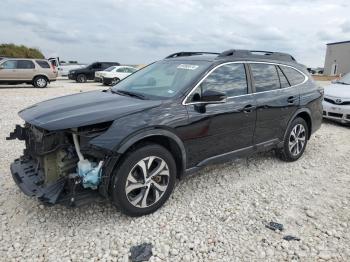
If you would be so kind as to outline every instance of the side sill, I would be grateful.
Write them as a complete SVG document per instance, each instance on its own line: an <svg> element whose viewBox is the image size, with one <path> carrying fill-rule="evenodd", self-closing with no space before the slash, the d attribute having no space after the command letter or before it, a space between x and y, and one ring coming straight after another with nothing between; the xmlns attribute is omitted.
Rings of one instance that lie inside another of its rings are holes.
<svg viewBox="0 0 350 262"><path fill-rule="evenodd" d="M204 160L199 163L194 167L186 169L184 173L184 176L186 176L194 173L198 171L208 165L222 163L234 160L235 159L244 157L249 156L255 153L261 152L268 151L274 148L283 146L283 141L280 141L278 138L267 141L244 148L229 152L208 158Z"/></svg>

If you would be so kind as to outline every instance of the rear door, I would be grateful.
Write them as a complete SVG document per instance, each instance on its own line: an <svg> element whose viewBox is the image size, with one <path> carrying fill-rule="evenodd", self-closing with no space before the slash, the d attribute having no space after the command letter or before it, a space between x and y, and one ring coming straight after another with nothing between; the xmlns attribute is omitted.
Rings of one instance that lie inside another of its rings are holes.
<svg viewBox="0 0 350 262"><path fill-rule="evenodd" d="M36 68L34 63L30 60L17 60L17 64L16 71L17 79L24 80L32 80L36 74L37 69Z"/></svg>
<svg viewBox="0 0 350 262"><path fill-rule="evenodd" d="M242 149L249 149L252 145L256 116L255 105L255 101L253 97L250 93L250 87L246 72L246 66L242 63L229 63L221 66L217 68L206 77L185 101L186 107L188 111L190 124L186 133L187 137L185 142L189 158L189 165L195 165L204 160L213 157ZM194 98L200 96L205 90L214 90L224 92L227 96L227 101L223 103L201 105L196 103Z"/></svg>
<svg viewBox="0 0 350 262"><path fill-rule="evenodd" d="M98 71L102 71L102 64L98 62L97 63L93 63L90 68L86 75L88 77L86 78L90 80L94 79L95 75L95 72Z"/></svg>
<svg viewBox="0 0 350 262"><path fill-rule="evenodd" d="M284 73L278 65L266 63L250 63L250 68L252 77L254 96L256 100L257 110L257 118L254 139L254 144L267 144L277 142L282 139L288 123L291 117L297 109L299 104L299 94L297 89L292 88Z"/></svg>

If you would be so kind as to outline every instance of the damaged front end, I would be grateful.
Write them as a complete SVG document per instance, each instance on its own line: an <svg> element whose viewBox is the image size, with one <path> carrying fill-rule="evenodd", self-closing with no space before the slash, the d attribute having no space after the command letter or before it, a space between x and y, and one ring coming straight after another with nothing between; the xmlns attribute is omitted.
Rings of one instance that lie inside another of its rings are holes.
<svg viewBox="0 0 350 262"><path fill-rule="evenodd" d="M65 130L55 131L49 131L32 125L27 123L22 127L17 125L15 129L6 140L18 139L25 141L25 147L23 155L11 164L11 172L14 180L21 190L28 196L34 196L45 203L52 204L59 203L71 205L79 205L83 203L88 202L100 195L107 196L108 184L105 179L110 176L111 169L109 163L116 161L117 157L106 151L90 144L89 141L106 131L112 122L105 123Z"/></svg>

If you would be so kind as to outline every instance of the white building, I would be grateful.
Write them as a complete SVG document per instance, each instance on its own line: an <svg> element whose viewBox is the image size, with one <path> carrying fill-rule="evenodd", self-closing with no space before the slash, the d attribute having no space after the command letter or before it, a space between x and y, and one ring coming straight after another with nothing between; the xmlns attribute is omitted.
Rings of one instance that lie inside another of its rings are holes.
<svg viewBox="0 0 350 262"><path fill-rule="evenodd" d="M324 74L327 75L337 75L346 73L350 72L350 41L341 41L343 42L328 43L327 46L325 62L324 69Z"/></svg>

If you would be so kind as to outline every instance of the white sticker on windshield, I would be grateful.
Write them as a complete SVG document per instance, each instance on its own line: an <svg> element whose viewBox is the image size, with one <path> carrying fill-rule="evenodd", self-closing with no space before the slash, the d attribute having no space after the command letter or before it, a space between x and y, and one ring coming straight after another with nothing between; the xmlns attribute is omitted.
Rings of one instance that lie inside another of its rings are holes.
<svg viewBox="0 0 350 262"><path fill-rule="evenodd" d="M176 68L180 69L193 70L194 70L198 68L200 66L196 65L186 64L181 64Z"/></svg>

